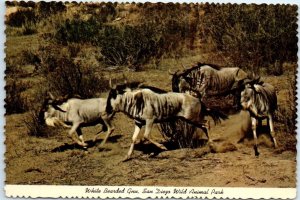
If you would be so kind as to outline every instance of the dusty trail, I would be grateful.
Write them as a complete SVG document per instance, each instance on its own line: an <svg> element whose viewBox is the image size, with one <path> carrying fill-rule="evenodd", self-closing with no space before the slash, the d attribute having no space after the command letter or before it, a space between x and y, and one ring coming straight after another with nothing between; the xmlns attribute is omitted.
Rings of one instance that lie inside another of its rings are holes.
<svg viewBox="0 0 300 200"><path fill-rule="evenodd" d="M194 186L219 186L260 187L295 187L296 183L295 175L296 167L296 153L288 151L277 152L271 147L260 144L261 157L255 158L253 150L251 140L239 143L238 140L246 133L242 131L245 125L238 125L237 121L246 121L242 114L234 115L220 125L212 127L211 134L214 140L215 150L222 153L213 153L207 145L196 149L180 149L161 152L153 157L144 152L146 147L151 152L154 147L148 144L138 145L132 159L127 162L121 162L128 150L133 130L133 122L122 114L118 114L113 123L119 125L103 149L98 146L102 139L100 139L86 151L72 145L70 139L66 135L66 130L58 130L58 134L47 138L29 137L22 122L24 115L7 115L6 136L6 184L47 184L90 185L134 185ZM100 126L83 129L85 137L90 141ZM158 140L162 139L156 127L152 135Z"/></svg>

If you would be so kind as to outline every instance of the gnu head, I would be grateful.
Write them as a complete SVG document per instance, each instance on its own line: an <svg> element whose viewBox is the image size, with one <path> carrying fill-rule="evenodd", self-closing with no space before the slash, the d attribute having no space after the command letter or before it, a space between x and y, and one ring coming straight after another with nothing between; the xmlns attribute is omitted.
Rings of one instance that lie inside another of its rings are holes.
<svg viewBox="0 0 300 200"><path fill-rule="evenodd" d="M43 102L40 110L38 116L38 122L43 125L45 124L45 113L46 113L48 109L50 104L50 103L48 102L52 100L49 98L45 98L44 102Z"/></svg>
<svg viewBox="0 0 300 200"><path fill-rule="evenodd" d="M56 98L49 92L44 101L42 105L39 113L38 118L39 123L44 124L45 124L46 119L52 115L55 111L56 110L63 112L67 112L65 110L61 109L60 105L66 101L67 97L62 97Z"/></svg>
<svg viewBox="0 0 300 200"><path fill-rule="evenodd" d="M110 89L107 100L106 111L109 114L114 113L112 112L117 110L116 106L120 100L121 97L118 95L121 95L125 93L126 91L131 90L130 85L131 83L127 83L127 80L126 83L119 85L112 85L111 78L109 82Z"/></svg>
<svg viewBox="0 0 300 200"><path fill-rule="evenodd" d="M260 93L261 92L258 86L263 84L263 82L258 79L253 81L251 81L245 84L241 93L241 104L244 109L248 109L253 100L256 93Z"/></svg>
<svg viewBox="0 0 300 200"><path fill-rule="evenodd" d="M180 74L178 69L177 71L173 73L169 70L169 74L172 75L172 91L175 92L184 92L190 88L190 81L191 81L189 77L185 76L183 76L183 72L180 72Z"/></svg>
<svg viewBox="0 0 300 200"><path fill-rule="evenodd" d="M250 84L246 84L243 89L241 93L241 104L244 109L247 109L248 105L247 107L248 104L246 103L249 102L251 98L254 94L253 86Z"/></svg>
<svg viewBox="0 0 300 200"><path fill-rule="evenodd" d="M172 91L175 92L179 92L179 76L177 75L178 71L178 70L175 72L174 73L169 70L169 73L172 77Z"/></svg>

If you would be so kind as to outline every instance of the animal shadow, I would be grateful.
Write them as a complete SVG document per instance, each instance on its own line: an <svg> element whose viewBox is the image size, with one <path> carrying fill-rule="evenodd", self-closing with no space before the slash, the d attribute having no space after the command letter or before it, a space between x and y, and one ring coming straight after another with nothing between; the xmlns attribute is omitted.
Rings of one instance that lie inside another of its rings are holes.
<svg viewBox="0 0 300 200"><path fill-rule="evenodd" d="M155 145L151 143L145 143L141 142L137 144L135 144L135 150L140 151L144 154L152 155L149 157L154 157L161 153L161 152L166 151L159 148ZM179 148L175 146L170 142L163 142L162 144L169 150L173 150Z"/></svg>
<svg viewBox="0 0 300 200"><path fill-rule="evenodd" d="M116 135L109 137L107 140L107 142L112 143L117 143L118 141L122 136L123 135ZM90 142L96 143L100 143L104 140L102 139L97 139L95 142L91 141Z"/></svg>
<svg viewBox="0 0 300 200"><path fill-rule="evenodd" d="M271 139L272 141L272 138L270 134L270 129L268 125L264 125L260 126L257 126L256 133L257 131L257 137L259 137L261 135L265 135ZM238 140L238 143L242 143L246 140L245 139L251 140L255 139L253 138L253 134L252 130L249 130L245 135Z"/></svg>
<svg viewBox="0 0 300 200"><path fill-rule="evenodd" d="M79 145L76 143L70 144L66 143L51 150L51 152L63 152L67 150L73 150L75 149L87 151L88 148L91 148L99 144L104 140L102 139L97 139L96 141L90 140L86 141L87 145L86 147L83 147ZM114 143L115 143L123 136L121 135L116 135L109 138L108 138L107 142Z"/></svg>

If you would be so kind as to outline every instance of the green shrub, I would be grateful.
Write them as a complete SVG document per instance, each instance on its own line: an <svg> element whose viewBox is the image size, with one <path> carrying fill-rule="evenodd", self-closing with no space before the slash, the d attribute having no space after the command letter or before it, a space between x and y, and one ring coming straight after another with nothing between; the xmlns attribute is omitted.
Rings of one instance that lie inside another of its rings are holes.
<svg viewBox="0 0 300 200"><path fill-rule="evenodd" d="M160 35L156 31L154 24L142 24L144 25L135 26L125 25L124 27L106 26L103 29L99 41L99 45L101 48L101 53L104 58L104 62L109 65L126 65L132 68L139 70L141 66L146 63L152 58L161 56L160 52L160 48L162 45L162 41Z"/></svg>
<svg viewBox="0 0 300 200"><path fill-rule="evenodd" d="M32 65L36 65L40 64L41 61L36 52L33 51L29 49L28 49L21 51L21 56L22 58L21 63L18 63L24 65L28 64Z"/></svg>
<svg viewBox="0 0 300 200"><path fill-rule="evenodd" d="M275 116L275 119L280 122L284 125L285 132L293 134L296 134L296 120L297 116L296 101L296 79L295 75L290 79L289 80L288 89L287 100L285 103L278 106L277 112ZM293 73L294 75L296 72L296 68L294 68Z"/></svg>
<svg viewBox="0 0 300 200"><path fill-rule="evenodd" d="M101 23L92 18L87 21L79 20L81 19L68 20L63 24L59 27L54 36L57 42L63 44L74 43L72 42L81 43L90 43L95 44L96 41L97 43L98 38L99 30L101 27Z"/></svg>
<svg viewBox="0 0 300 200"><path fill-rule="evenodd" d="M46 1L39 1L41 2L37 2L35 5L36 14L39 20L49 17L49 15L52 15L57 13L66 11L66 7L64 2L58 1L44 2Z"/></svg>
<svg viewBox="0 0 300 200"><path fill-rule="evenodd" d="M74 44L66 46L55 45L43 46L39 51L41 60L44 60L41 64L41 68L42 72L46 78L48 83L50 91L56 91L57 94L64 95L68 94L72 96L79 95L83 98L89 98L94 97L101 92L106 91L108 87L108 80L100 73L95 73L95 69L88 66L84 66L84 62L76 62L76 58L77 58L81 48L80 45Z"/></svg>
<svg viewBox="0 0 300 200"><path fill-rule="evenodd" d="M20 27L26 23L36 23L37 18L36 17L35 11L32 9L26 8L28 9L21 9L16 12L12 13L7 17L5 21L6 25L17 27Z"/></svg>
<svg viewBox="0 0 300 200"><path fill-rule="evenodd" d="M24 112L28 110L27 101L20 94L26 90L26 85L23 85L22 83L15 80L12 80L12 82L8 81L6 83L6 87L5 85L6 94L5 103L6 114L20 113Z"/></svg>
<svg viewBox="0 0 300 200"><path fill-rule="evenodd" d="M43 1L37 2L28 1L28 2L21 1L19 2L6 2L7 8L14 7L18 9L16 12L11 13L7 16L5 21L6 25L13 27L19 27L20 29L13 30L8 28L7 33L11 35L29 35L37 33L40 27L38 27L39 22L43 20L51 21L51 17L57 13L61 13L66 10L65 3L61 2L47 2Z"/></svg>
<svg viewBox="0 0 300 200"><path fill-rule="evenodd" d="M295 61L297 58L297 6L285 5L268 5L264 4L260 5L250 4L251 5L241 4L214 4L208 5L206 4L203 8L205 13L205 17L201 18L200 22L202 27L201 36L204 40L208 41L209 38L212 38L217 51L222 51L226 57L229 57L232 65L246 68L247 67L252 71L258 72L260 66L267 67L271 65L272 67L277 60L282 63L287 60ZM279 69L274 69L274 73L282 73Z"/></svg>

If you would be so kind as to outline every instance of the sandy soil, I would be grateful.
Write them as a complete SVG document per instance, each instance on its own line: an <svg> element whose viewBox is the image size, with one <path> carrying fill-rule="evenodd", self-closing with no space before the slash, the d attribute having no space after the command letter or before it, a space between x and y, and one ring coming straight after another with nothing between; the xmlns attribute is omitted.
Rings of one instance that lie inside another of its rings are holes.
<svg viewBox="0 0 300 200"><path fill-rule="evenodd" d="M279 142L279 148L275 150L269 136L262 131L259 137L260 145L259 144L260 157L255 157L252 143L251 134L247 135L248 123L248 114L242 113L231 115L229 119L211 129L211 136L214 140L213 145L192 149L178 149L161 152L150 144L137 144L132 159L126 162L121 162L128 150L134 126L133 121L122 114L117 114L113 122L117 128L103 149L99 148L102 138L94 143L91 140L96 132L100 129L100 125L83 129L84 136L89 143L89 148L85 150L73 144L67 136L67 129L58 129L55 135L47 137L40 137L28 136L26 128L23 121L27 114L19 114L6 116L6 180L6 184L52 184L75 185L115 185L158 186L221 186L230 187L234 186L245 187L296 187L296 152L285 150ZM163 140L159 133L155 124L152 136L159 141ZM284 133L277 132L278 138L284 138Z"/></svg>

